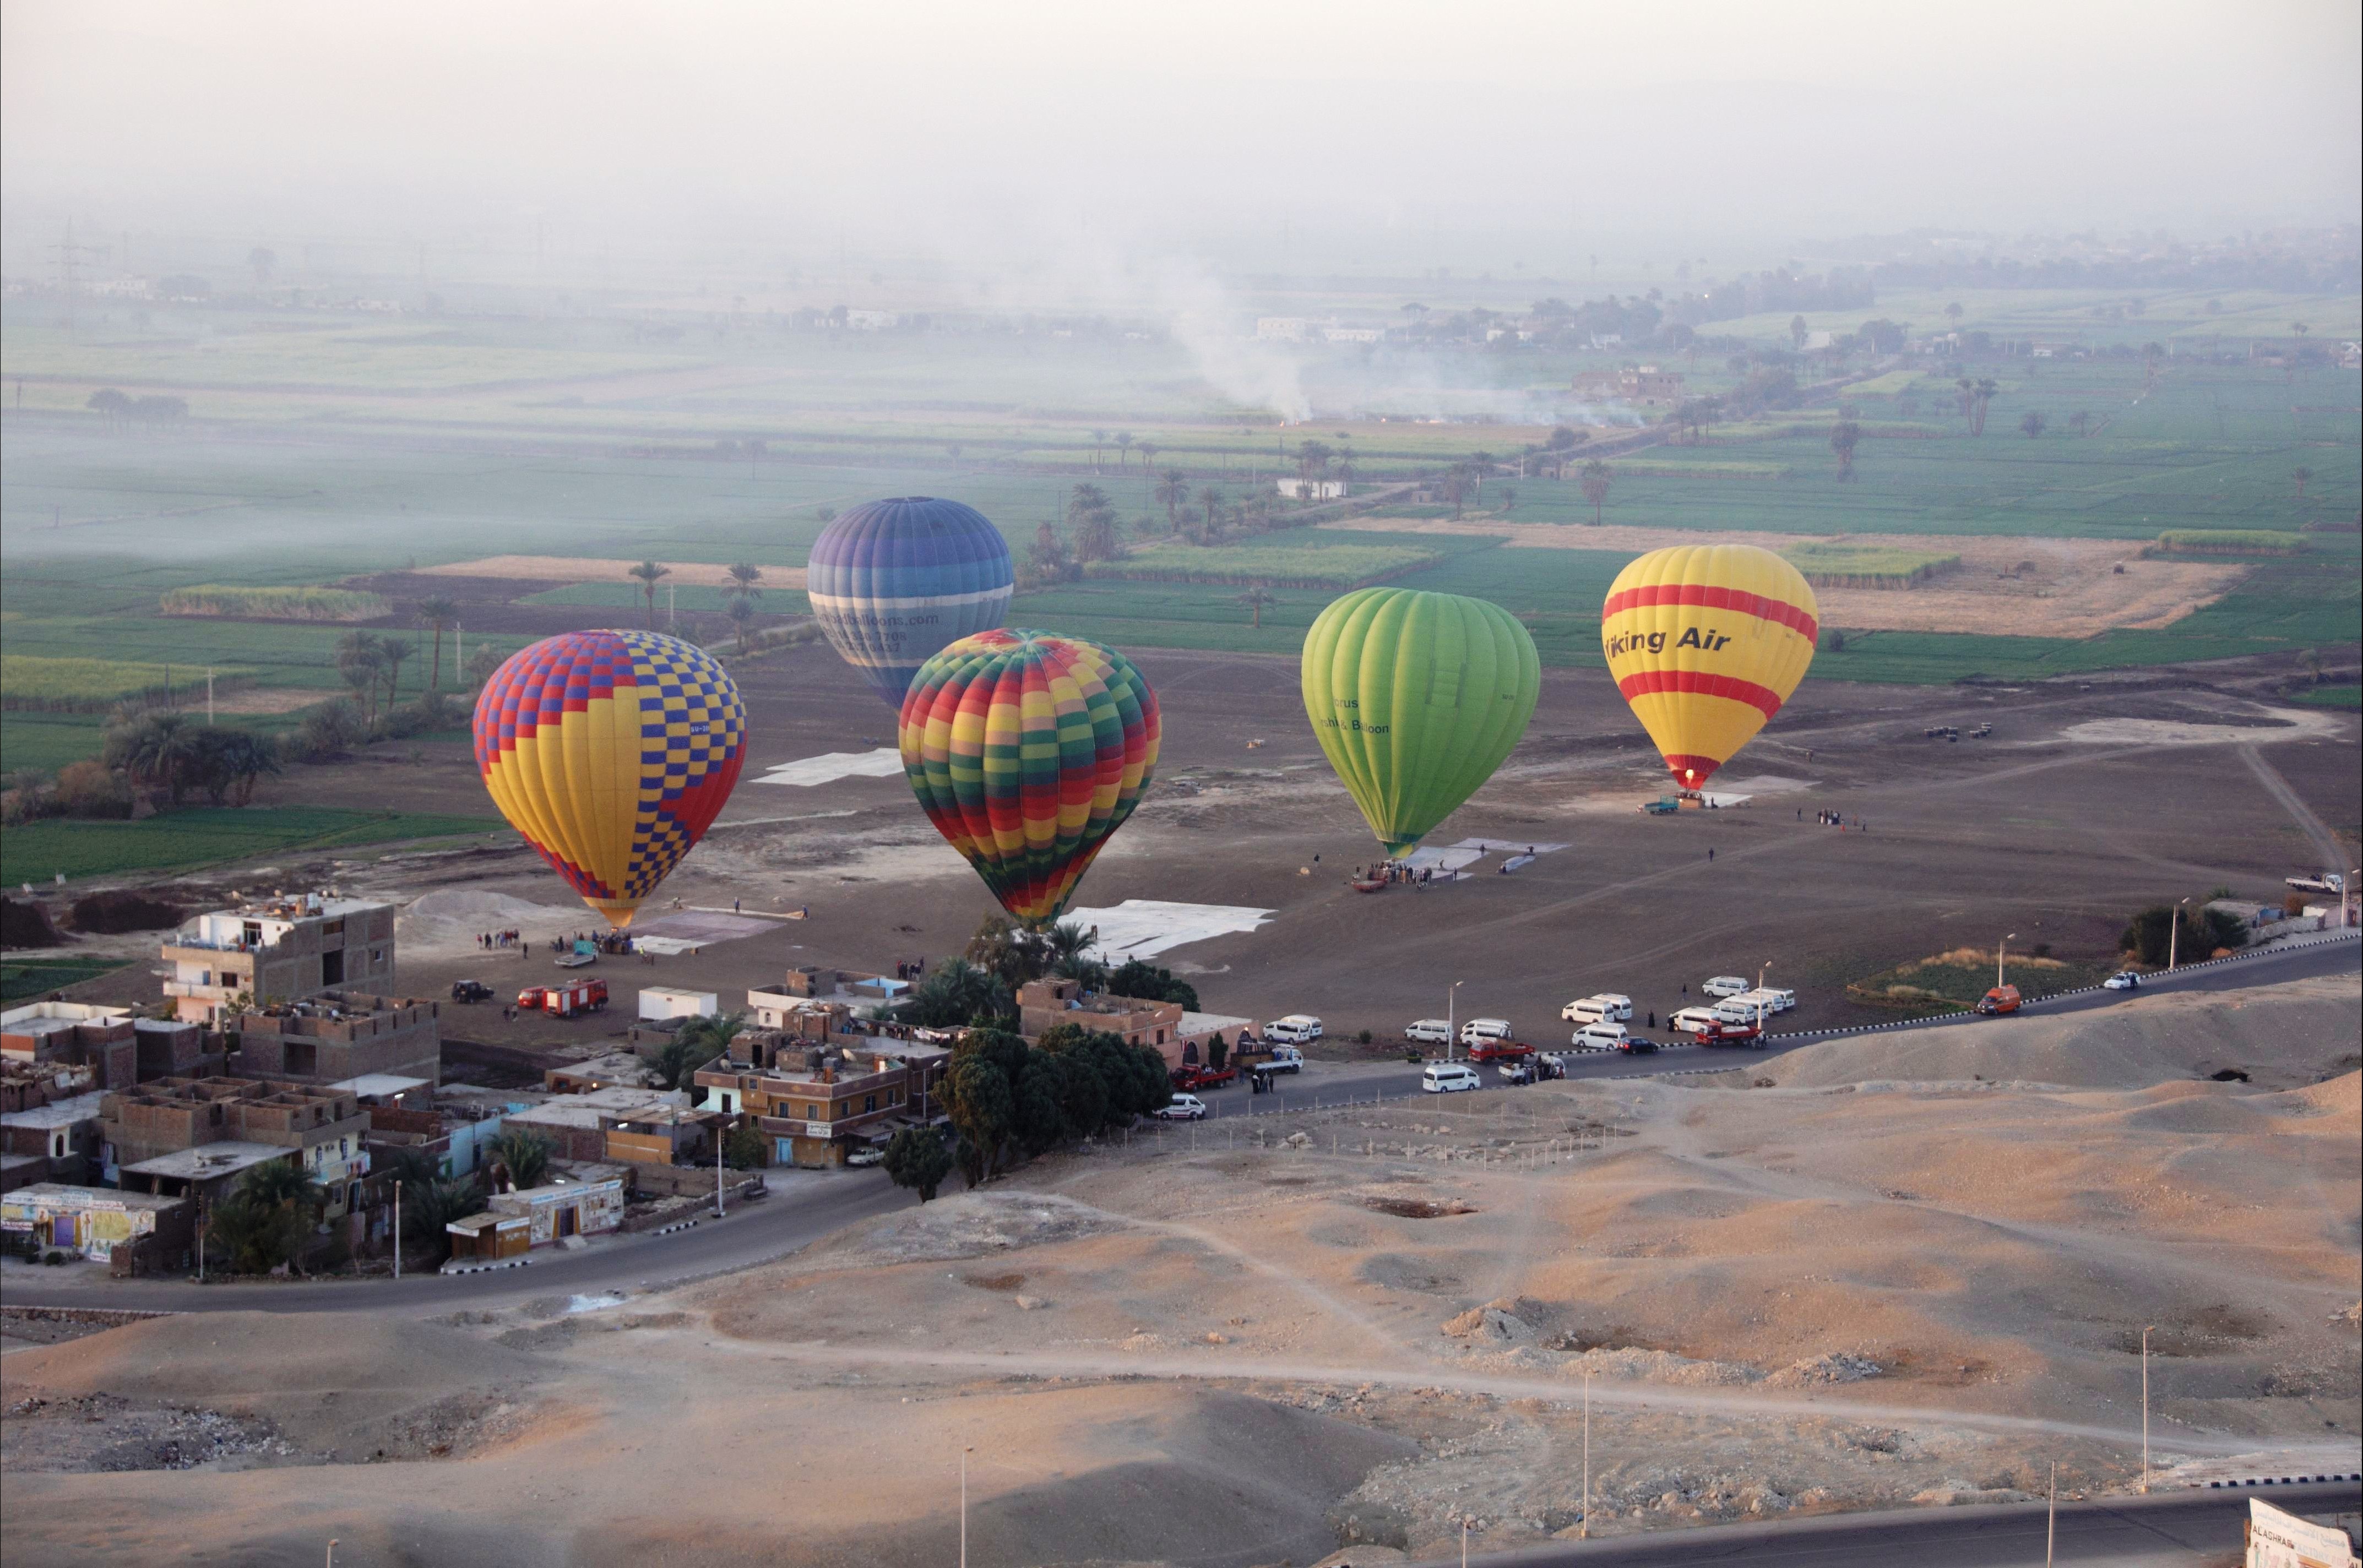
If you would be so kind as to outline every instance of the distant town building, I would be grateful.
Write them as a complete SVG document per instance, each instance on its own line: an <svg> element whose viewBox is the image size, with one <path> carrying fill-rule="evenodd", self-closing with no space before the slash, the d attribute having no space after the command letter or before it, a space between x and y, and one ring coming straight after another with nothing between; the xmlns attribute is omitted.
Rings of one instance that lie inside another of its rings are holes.
<svg viewBox="0 0 2363 1568"><path fill-rule="evenodd" d="M391 991L394 971L394 906L315 893L262 901L202 914L162 944L161 956L174 970L162 986L183 1020L213 1022L226 1010L287 1001L347 986Z"/></svg>
<svg viewBox="0 0 2363 1568"><path fill-rule="evenodd" d="M1303 500L1326 500L1341 498L1347 492L1343 480L1328 479L1281 478L1275 481L1278 493L1286 498Z"/></svg>
<svg viewBox="0 0 2363 1568"><path fill-rule="evenodd" d="M1572 391L1580 396L1612 397L1639 405L1654 406L1680 401L1684 381L1681 373L1665 370L1655 365L1628 365L1618 369L1581 372L1573 379Z"/></svg>
<svg viewBox="0 0 2363 1568"><path fill-rule="evenodd" d="M1259 317L1254 334L1258 339L1273 341L1302 342L1307 336L1310 325L1306 318L1294 316Z"/></svg>
<svg viewBox="0 0 2363 1568"><path fill-rule="evenodd" d="M309 1084L330 1084L365 1075L395 1075L433 1084L440 1079L439 1004L434 1000L399 999L346 990L330 990L274 1006L241 1010L226 1024L239 1039L238 1070L243 1076Z"/></svg>
<svg viewBox="0 0 2363 1568"><path fill-rule="evenodd" d="M1323 338L1329 343L1362 343L1374 344L1381 341L1385 335L1383 328L1370 326L1329 326L1323 329Z"/></svg>
<svg viewBox="0 0 2363 1568"><path fill-rule="evenodd" d="M886 311L855 309L847 311L844 324L853 330L874 331L890 330L900 325L902 318L899 314Z"/></svg>

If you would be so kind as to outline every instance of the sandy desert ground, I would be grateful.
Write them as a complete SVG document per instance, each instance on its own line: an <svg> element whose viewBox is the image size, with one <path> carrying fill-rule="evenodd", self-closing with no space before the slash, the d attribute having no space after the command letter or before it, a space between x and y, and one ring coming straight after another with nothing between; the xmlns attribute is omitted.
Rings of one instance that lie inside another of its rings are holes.
<svg viewBox="0 0 2363 1568"><path fill-rule="evenodd" d="M1100 1146L844 1231L778 1264L659 1293L538 1300L419 1322L242 1313L158 1320L0 1359L10 1561L309 1562L330 1534L348 1562L914 1563L944 1560L954 1541L959 1454L970 1449L971 1543L979 1562L1310 1563L1357 1541L1356 1562L1441 1553L1468 1513L1490 1547L1572 1533L1582 1512L1582 1398L1591 1374L1593 1532L1671 1529L1809 1510L2017 1498L2057 1461L2065 1490L2119 1491L2139 1481L2139 1330L2152 1333L2157 1463L2184 1475L2247 1452L2324 1468L2356 1464L2362 987L2346 977L2211 995L2147 996L2104 1013L1831 1043L1716 1076L1560 1085L1462 1104L1393 1103Z"/></svg>

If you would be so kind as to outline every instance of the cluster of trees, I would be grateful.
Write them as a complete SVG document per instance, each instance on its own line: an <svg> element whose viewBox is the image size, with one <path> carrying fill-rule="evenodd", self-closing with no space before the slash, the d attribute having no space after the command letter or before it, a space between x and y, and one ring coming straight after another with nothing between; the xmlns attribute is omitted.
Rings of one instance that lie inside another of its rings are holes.
<svg viewBox="0 0 2363 1568"><path fill-rule="evenodd" d="M1064 922L1044 930L1027 929L997 913L984 920L960 956L947 960L926 975L894 1011L897 1021L927 1028L994 1027L1014 1023L1018 1016L1015 990L1029 981L1050 977L1075 979L1086 989L1135 999L1179 1003L1187 1010L1198 1010L1195 988L1164 970L1135 959L1113 969L1087 956L1098 932Z"/></svg>
<svg viewBox="0 0 2363 1568"><path fill-rule="evenodd" d="M1033 1046L1013 1032L989 1028L971 1029L956 1044L946 1087L947 1108L959 1142L950 1155L971 1187L1007 1169L1021 1157L1032 1157L1066 1143L1123 1127L1170 1102L1171 1083L1163 1058L1154 1048L1128 1045L1117 1035L1063 1025L1046 1031Z"/></svg>
<svg viewBox="0 0 2363 1568"><path fill-rule="evenodd" d="M195 792L215 805L249 803L261 777L281 773L280 748L272 736L235 726L201 724L175 710L120 709L104 733L102 756L68 765L52 779L37 769L17 769L8 776L4 815L12 823L52 815L118 820L132 815L140 789L161 791L176 807Z"/></svg>
<svg viewBox="0 0 2363 1568"><path fill-rule="evenodd" d="M105 415L110 429L120 432L137 425L153 426L187 419L189 407L183 397L159 394L134 398L116 388L101 388L87 398L85 406Z"/></svg>
<svg viewBox="0 0 2363 1568"><path fill-rule="evenodd" d="M670 1090L690 1088L694 1073L724 1055L733 1039L745 1029L745 1014L741 1012L715 1016L699 1016L683 1020L659 1055L655 1067L664 1088Z"/></svg>
<svg viewBox="0 0 2363 1568"><path fill-rule="evenodd" d="M2167 964L2170 955L2184 962L2206 957L2220 950L2232 950L2246 945L2248 939L2246 924L2233 912L2186 902L2177 905L2157 904L2136 912L2120 938L2123 950L2135 955L2144 965L2154 966ZM2228 889L2218 889L2217 897L2228 895Z"/></svg>
<svg viewBox="0 0 2363 1568"><path fill-rule="evenodd" d="M235 1273L261 1274L283 1267L299 1271L312 1247L327 1195L298 1165L281 1160L251 1167L205 1215L204 1247ZM446 1178L434 1157L419 1150L393 1149L380 1169L394 1176L401 1192L402 1228L406 1255L423 1247L438 1262L448 1249L448 1223L482 1210L488 1191L517 1190L541 1185L548 1176L554 1148L545 1138L520 1129L510 1129L489 1143L483 1177Z"/></svg>

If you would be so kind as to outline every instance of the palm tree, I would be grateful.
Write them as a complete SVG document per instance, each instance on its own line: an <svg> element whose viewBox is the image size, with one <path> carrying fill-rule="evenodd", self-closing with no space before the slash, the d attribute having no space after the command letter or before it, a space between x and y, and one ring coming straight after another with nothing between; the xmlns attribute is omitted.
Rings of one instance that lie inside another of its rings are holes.
<svg viewBox="0 0 2363 1568"><path fill-rule="evenodd" d="M1613 471L1603 460L1596 458L1587 461L1580 470L1582 490L1586 498L1595 508L1595 525L1601 525L1603 506L1610 491Z"/></svg>
<svg viewBox="0 0 2363 1568"><path fill-rule="evenodd" d="M727 602L725 613L733 624L737 634L738 651L743 655L746 650L746 635L748 627L758 613L750 600L744 593L732 596Z"/></svg>
<svg viewBox="0 0 2363 1568"><path fill-rule="evenodd" d="M1853 421L1843 421L1834 425L1829 437L1829 447L1839 459L1838 480L1843 482L1853 480L1854 455L1860 434L1859 425Z"/></svg>
<svg viewBox="0 0 2363 1568"><path fill-rule="evenodd" d="M490 1143L487 1149L494 1166L504 1168L508 1190L520 1191L538 1187L547 1174L553 1147L548 1140L526 1128L507 1128Z"/></svg>
<svg viewBox="0 0 2363 1568"><path fill-rule="evenodd" d="M1452 504L1454 520L1460 520L1470 488L1470 481L1466 465L1456 464L1447 471L1440 486L1443 495Z"/></svg>
<svg viewBox="0 0 2363 1568"><path fill-rule="evenodd" d="M2039 411L2034 411L2026 414L2022 420L2019 426L2024 434L2030 439L2038 438L2048 425L2047 416Z"/></svg>
<svg viewBox="0 0 2363 1568"><path fill-rule="evenodd" d="M654 599L656 587L660 580L671 574L669 569L650 560L645 560L627 569L627 575L639 581L645 597L648 629L654 631Z"/></svg>
<svg viewBox="0 0 2363 1568"><path fill-rule="evenodd" d="M378 706L378 683L384 663L384 642L372 633L357 630L345 634L336 644L336 664L340 676L365 705L367 723L373 726Z"/></svg>
<svg viewBox="0 0 2363 1568"><path fill-rule="evenodd" d="M167 787L172 805L179 805L200 754L199 732L190 726L185 716L175 712L152 714L128 729L113 732L109 736L103 760L110 767L121 767L135 782Z"/></svg>
<svg viewBox="0 0 2363 1568"><path fill-rule="evenodd" d="M2302 502L2305 498L2306 485L2313 476L2310 467L2301 466L2292 470L2292 478L2295 483L2297 499Z"/></svg>
<svg viewBox="0 0 2363 1568"><path fill-rule="evenodd" d="M1177 509L1191 499L1191 484L1184 471L1177 468L1167 469L1159 478L1153 492L1155 500L1168 507L1170 525L1178 531L1180 525Z"/></svg>
<svg viewBox="0 0 2363 1568"><path fill-rule="evenodd" d="M1252 624L1258 630L1260 626L1260 613L1262 609L1276 604L1280 602L1261 585L1255 585L1237 597L1237 602L1249 605L1253 615Z"/></svg>
<svg viewBox="0 0 2363 1568"><path fill-rule="evenodd" d="M1137 445L1143 456L1145 471L1152 469L1154 457L1160 448L1157 444L1151 441L1143 440Z"/></svg>
<svg viewBox="0 0 2363 1568"><path fill-rule="evenodd" d="M1135 441L1129 432L1118 432L1115 437L1115 444L1119 447L1119 465L1120 472L1124 470L1129 451Z"/></svg>
<svg viewBox="0 0 2363 1568"><path fill-rule="evenodd" d="M1977 383L1965 376L1958 379L1956 383L1959 414L1966 420L1971 418L1976 394Z"/></svg>
<svg viewBox="0 0 2363 1568"><path fill-rule="evenodd" d="M1351 485L1357 472L1353 453L1349 447L1340 452L1335 470L1339 483L1341 495L1350 493Z"/></svg>
<svg viewBox="0 0 2363 1568"><path fill-rule="evenodd" d="M1217 510L1226 502L1223 493L1219 489L1210 486L1200 490L1198 500L1204 509L1205 524L1205 541L1211 544L1217 532L1216 519Z"/></svg>
<svg viewBox="0 0 2363 1568"><path fill-rule="evenodd" d="M408 657L414 650L411 643L397 637L383 640L381 647L382 660L387 678L386 705L390 709L398 701L399 669L401 663Z"/></svg>
<svg viewBox="0 0 2363 1568"><path fill-rule="evenodd" d="M1498 487L1497 514L1505 516L1514 509L1517 497L1515 488L1506 485Z"/></svg>
<svg viewBox="0 0 2363 1568"><path fill-rule="evenodd" d="M1470 468L1474 479L1476 491L1481 496L1483 479L1489 474L1495 462L1493 454L1481 450L1471 454Z"/></svg>
<svg viewBox="0 0 2363 1568"><path fill-rule="evenodd" d="M1095 474L1099 469L1101 450L1107 439L1108 432L1099 429L1095 429L1091 432L1093 452L1093 465Z"/></svg>
<svg viewBox="0 0 2363 1568"><path fill-rule="evenodd" d="M1810 332L1809 326L1801 313L1793 315L1788 327L1794 349L1802 350Z"/></svg>
<svg viewBox="0 0 2363 1568"><path fill-rule="evenodd" d="M2080 410L2072 414L2068 422L2069 428L2080 437L2088 436L2092 424L2091 414L2085 411Z"/></svg>
<svg viewBox="0 0 2363 1568"><path fill-rule="evenodd" d="M1989 406L1999 391L1998 382L1990 378L1979 380L1974 385L1975 414L1971 435L1981 436Z"/></svg>
<svg viewBox="0 0 2363 1568"><path fill-rule="evenodd" d="M1943 312L1947 319L1949 327L1956 330L1964 313L1960 304L1955 302L1947 304Z"/></svg>
<svg viewBox="0 0 2363 1568"><path fill-rule="evenodd" d="M735 583L738 595L743 598L760 597L761 591L759 585L763 575L760 568L751 563L740 562L727 567L727 574Z"/></svg>
<svg viewBox="0 0 2363 1568"><path fill-rule="evenodd" d="M458 620L459 605L448 596L437 595L421 600L417 606L417 618L430 628L433 636L429 685L429 690L439 689L440 645L442 635Z"/></svg>

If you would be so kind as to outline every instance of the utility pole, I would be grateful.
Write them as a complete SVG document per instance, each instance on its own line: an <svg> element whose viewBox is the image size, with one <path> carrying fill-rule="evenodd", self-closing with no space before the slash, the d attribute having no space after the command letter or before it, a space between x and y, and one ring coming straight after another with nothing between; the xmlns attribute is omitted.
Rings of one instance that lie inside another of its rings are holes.
<svg viewBox="0 0 2363 1568"><path fill-rule="evenodd" d="M716 1138L716 1206L717 1219L725 1217L725 1198L724 1150L725 1133L718 1132Z"/></svg>
<svg viewBox="0 0 2363 1568"><path fill-rule="evenodd" d="M2016 933L2013 933L2005 935L1998 944L1997 953L1997 977L1995 985L1999 990L2004 984L2004 961L2007 941L2015 938Z"/></svg>
<svg viewBox="0 0 2363 1568"><path fill-rule="evenodd" d="M206 684L207 726L212 727L216 722L215 688L215 672L212 667L206 668Z"/></svg>
<svg viewBox="0 0 2363 1568"><path fill-rule="evenodd" d="M1587 1368L1584 1375L1582 1434L1582 1493L1579 1539L1589 1539L1590 1486L1589 1439L1591 1373Z"/></svg>
<svg viewBox="0 0 2363 1568"><path fill-rule="evenodd" d="M967 1477L967 1457L972 1451L972 1446L962 1446L960 1456L960 1568L967 1568L967 1502L968 1498Z"/></svg>
<svg viewBox="0 0 2363 1568"><path fill-rule="evenodd" d="M402 1193L401 1182L397 1179L394 1188L394 1208L393 1238L394 1276L397 1282L401 1278L402 1249L401 1200Z"/></svg>
<svg viewBox="0 0 2363 1568"><path fill-rule="evenodd" d="M2047 1514L2047 1534L2046 1568L2053 1568L2056 1540L2057 1464L2056 1459L2050 1465L2049 1498Z"/></svg>
<svg viewBox="0 0 2363 1568"><path fill-rule="evenodd" d="M1448 1017L1447 1062L1454 1060L1454 1048L1457 1036L1457 991L1465 981L1455 980L1448 990Z"/></svg>
<svg viewBox="0 0 2363 1568"><path fill-rule="evenodd" d="M2143 1449L2143 1467L2140 1491L2145 1495L2148 1494L2151 1468L2151 1457L2149 1422L2149 1401L2148 1343L2155 1326L2146 1325L2142 1331L2141 1353Z"/></svg>
<svg viewBox="0 0 2363 1568"><path fill-rule="evenodd" d="M105 247L79 245L75 242L72 222L68 219L63 243L49 248L59 255L65 302L64 326L71 335L76 326L75 304L78 293L78 273L82 257L98 258L106 255Z"/></svg>
<svg viewBox="0 0 2363 1568"><path fill-rule="evenodd" d="M2179 930L2182 907L2191 900L2187 897L2179 901L2170 912L2169 933L2169 973L2179 966Z"/></svg>

